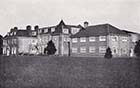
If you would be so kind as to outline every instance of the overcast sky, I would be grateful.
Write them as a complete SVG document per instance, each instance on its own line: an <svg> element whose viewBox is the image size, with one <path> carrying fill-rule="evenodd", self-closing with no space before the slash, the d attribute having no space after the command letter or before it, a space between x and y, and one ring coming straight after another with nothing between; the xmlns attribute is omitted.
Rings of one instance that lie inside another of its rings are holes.
<svg viewBox="0 0 140 88"><path fill-rule="evenodd" d="M88 21L90 26L91 25L109 23L119 28L128 30L138 32L140 33L140 0L0 0L0 34L5 35L12 27L16 26L20 28L24 28L29 24L33 26L37 24L41 27L54 25L58 24L61 19L63 19L66 24L73 24L77 25L79 24L83 25L83 21Z"/></svg>

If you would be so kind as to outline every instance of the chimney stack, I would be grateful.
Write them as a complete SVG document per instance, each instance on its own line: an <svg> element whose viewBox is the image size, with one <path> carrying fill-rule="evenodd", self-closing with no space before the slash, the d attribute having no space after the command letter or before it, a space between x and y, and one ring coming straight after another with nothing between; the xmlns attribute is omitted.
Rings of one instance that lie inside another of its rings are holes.
<svg viewBox="0 0 140 88"><path fill-rule="evenodd" d="M26 30L31 31L31 27L32 26L28 25L26 26Z"/></svg>
<svg viewBox="0 0 140 88"><path fill-rule="evenodd" d="M89 23L86 21L84 23L84 28L87 28Z"/></svg>

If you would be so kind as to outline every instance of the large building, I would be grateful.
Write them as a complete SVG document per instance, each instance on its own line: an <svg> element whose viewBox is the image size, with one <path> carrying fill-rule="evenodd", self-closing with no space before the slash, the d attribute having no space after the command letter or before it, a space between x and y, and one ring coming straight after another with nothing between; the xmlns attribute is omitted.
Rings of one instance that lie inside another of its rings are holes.
<svg viewBox="0 0 140 88"><path fill-rule="evenodd" d="M37 44L37 40L36 36L37 36L36 30L31 30L31 26L27 26L26 29L19 29L16 27L12 28L3 39L3 54L8 56L11 55L15 55L34 54L38 53L37 50L36 46Z"/></svg>
<svg viewBox="0 0 140 88"><path fill-rule="evenodd" d="M64 55L68 56L70 53L70 49L69 51L70 47L70 36L75 34L79 32L82 28L82 26L80 25L66 25L62 19L59 24L55 26L40 28L38 28L38 32L37 39L38 37L39 52L43 54L44 54L44 48L48 46L47 45L48 41L53 40L54 43L57 50L55 54L58 55L64 56Z"/></svg>
<svg viewBox="0 0 140 88"><path fill-rule="evenodd" d="M134 56L134 48L136 44L136 41L140 40L140 34L120 29L115 27L110 24L90 25L89 27L88 22L84 22L84 28L80 25L66 25L62 19L57 25L53 26L40 28L38 25L34 27L34 29L31 28L31 26L27 26L26 29L19 29L16 27L12 28L3 39L3 54L8 56L11 55L21 55L32 54L36 55L41 54L45 54L43 50L47 47L47 43L51 40L53 41L57 50L56 51L55 55L64 56L77 56L84 57L82 56L89 57L103 57L105 54L107 48L110 47L113 55L113 57L120 57L125 56L123 57L130 56Z"/></svg>
<svg viewBox="0 0 140 88"><path fill-rule="evenodd" d="M71 36L71 52L71 56L86 56L84 57L94 56L103 57L105 54L107 48L110 47L113 55L113 57L126 56L134 56L134 55L133 51L134 47L136 41L139 40L138 35L136 32L134 35L134 33L122 30L119 29L109 24L100 24L102 25L98 25L86 26L84 30L82 30L74 35ZM85 22L85 25L88 25L88 22Z"/></svg>

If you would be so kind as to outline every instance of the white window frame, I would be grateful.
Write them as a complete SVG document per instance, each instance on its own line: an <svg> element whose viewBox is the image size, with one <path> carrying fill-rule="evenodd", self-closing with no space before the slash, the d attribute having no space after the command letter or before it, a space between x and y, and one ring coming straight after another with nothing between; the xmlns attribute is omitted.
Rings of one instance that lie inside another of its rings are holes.
<svg viewBox="0 0 140 88"><path fill-rule="evenodd" d="M51 32L54 32L55 30L55 28L53 26L51 29Z"/></svg>
<svg viewBox="0 0 140 88"><path fill-rule="evenodd" d="M125 42L129 41L128 40L128 38L126 37L122 37L122 41Z"/></svg>
<svg viewBox="0 0 140 88"><path fill-rule="evenodd" d="M100 46L99 49L99 53L105 53L106 51L106 47L104 46Z"/></svg>
<svg viewBox="0 0 140 88"><path fill-rule="evenodd" d="M68 34L69 32L70 31L66 28L63 28L63 33Z"/></svg>
<svg viewBox="0 0 140 88"><path fill-rule="evenodd" d="M94 46L90 46L89 49L89 53L96 53L96 47Z"/></svg>
<svg viewBox="0 0 140 88"><path fill-rule="evenodd" d="M89 37L89 42L95 42L96 41L96 37Z"/></svg>
<svg viewBox="0 0 140 88"><path fill-rule="evenodd" d="M78 38L72 38L72 43L77 43L78 42Z"/></svg>
<svg viewBox="0 0 140 88"><path fill-rule="evenodd" d="M116 36L111 36L111 40L114 41L118 41L118 37Z"/></svg>
<svg viewBox="0 0 140 88"><path fill-rule="evenodd" d="M72 47L72 53L77 53L78 52L78 48L74 47Z"/></svg>
<svg viewBox="0 0 140 88"><path fill-rule="evenodd" d="M78 28L71 28L72 35L73 34L74 34L78 33L80 29Z"/></svg>
<svg viewBox="0 0 140 88"><path fill-rule="evenodd" d="M86 37L81 37L80 40L80 42L86 42Z"/></svg>
<svg viewBox="0 0 140 88"><path fill-rule="evenodd" d="M86 47L80 47L80 53L86 53Z"/></svg>
<svg viewBox="0 0 140 88"><path fill-rule="evenodd" d="M48 31L48 29L44 29L44 33L47 33Z"/></svg>
<svg viewBox="0 0 140 88"><path fill-rule="evenodd" d="M99 36L99 41L106 41L106 36Z"/></svg>

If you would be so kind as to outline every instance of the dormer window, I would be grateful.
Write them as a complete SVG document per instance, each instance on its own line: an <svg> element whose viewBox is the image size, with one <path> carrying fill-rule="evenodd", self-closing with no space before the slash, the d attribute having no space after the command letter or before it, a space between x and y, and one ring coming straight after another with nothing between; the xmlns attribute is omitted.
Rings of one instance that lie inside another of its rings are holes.
<svg viewBox="0 0 140 88"><path fill-rule="evenodd" d="M78 28L72 28L71 30L72 34L77 34L75 33L79 32L80 29Z"/></svg>
<svg viewBox="0 0 140 88"><path fill-rule="evenodd" d="M44 29L44 33L47 33L48 31L48 29Z"/></svg>
<svg viewBox="0 0 140 88"><path fill-rule="evenodd" d="M14 33L10 33L10 36L14 35L12 34Z"/></svg>
<svg viewBox="0 0 140 88"><path fill-rule="evenodd" d="M51 28L51 32L54 32L55 30L55 28Z"/></svg>
<svg viewBox="0 0 140 88"><path fill-rule="evenodd" d="M34 36L38 34L36 32L32 32L33 37Z"/></svg>
<svg viewBox="0 0 140 88"><path fill-rule="evenodd" d="M39 33L41 33L43 31L39 29L38 32Z"/></svg>
<svg viewBox="0 0 140 88"><path fill-rule="evenodd" d="M65 28L63 29L63 33L68 34L69 32L69 30Z"/></svg>
<svg viewBox="0 0 140 88"><path fill-rule="evenodd" d="M14 35L16 35L16 32L14 32Z"/></svg>

